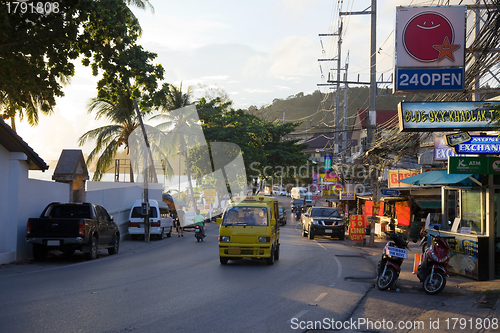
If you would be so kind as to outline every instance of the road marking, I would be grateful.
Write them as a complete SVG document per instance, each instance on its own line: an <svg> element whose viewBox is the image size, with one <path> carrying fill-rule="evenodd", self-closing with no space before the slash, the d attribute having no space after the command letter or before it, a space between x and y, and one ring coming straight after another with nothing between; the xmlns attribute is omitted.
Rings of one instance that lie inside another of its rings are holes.
<svg viewBox="0 0 500 333"><path fill-rule="evenodd" d="M313 301L317 303L318 302L324 298L327 294L328 293L323 293L321 294Z"/></svg>
<svg viewBox="0 0 500 333"><path fill-rule="evenodd" d="M289 320L288 319L287 323L292 323L290 322L294 319L298 319L299 318L308 312L308 310L302 310L302 311L298 313L298 314L294 316Z"/></svg>
<svg viewBox="0 0 500 333"><path fill-rule="evenodd" d="M334 287L335 285L340 279L342 275L342 265L341 263L335 255L333 255L333 259L335 260L338 267L337 275L335 280L331 285L330 283L329 287ZM315 243L317 244L325 250L328 251L328 249L318 242Z"/></svg>

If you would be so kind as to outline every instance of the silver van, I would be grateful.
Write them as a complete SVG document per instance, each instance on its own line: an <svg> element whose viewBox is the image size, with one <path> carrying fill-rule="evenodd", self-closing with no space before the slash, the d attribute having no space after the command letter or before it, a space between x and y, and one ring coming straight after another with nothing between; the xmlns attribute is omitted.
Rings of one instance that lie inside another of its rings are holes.
<svg viewBox="0 0 500 333"><path fill-rule="evenodd" d="M149 201L150 210L149 211L150 233L151 238L163 239L164 236L171 237L173 228L174 228L172 217L167 205L162 201L159 202L151 199ZM136 239L140 236L144 236L145 231L144 224L144 217L142 214L142 200L136 200L130 212L129 219L129 224L128 231L132 239Z"/></svg>

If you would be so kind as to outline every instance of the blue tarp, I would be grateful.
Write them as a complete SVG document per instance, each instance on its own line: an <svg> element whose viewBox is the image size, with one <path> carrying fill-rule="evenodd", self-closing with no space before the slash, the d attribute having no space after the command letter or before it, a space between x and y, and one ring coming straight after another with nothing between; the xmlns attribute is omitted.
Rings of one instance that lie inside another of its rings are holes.
<svg viewBox="0 0 500 333"><path fill-rule="evenodd" d="M174 198L169 194L167 193L162 194L162 196L164 199L169 200L178 205L182 207L186 207L187 205L181 201L178 200Z"/></svg>
<svg viewBox="0 0 500 333"><path fill-rule="evenodd" d="M460 183L469 178L473 174L448 174L446 170L441 170L439 171L431 171L427 172L400 180L399 182L404 184L415 185L451 185Z"/></svg>

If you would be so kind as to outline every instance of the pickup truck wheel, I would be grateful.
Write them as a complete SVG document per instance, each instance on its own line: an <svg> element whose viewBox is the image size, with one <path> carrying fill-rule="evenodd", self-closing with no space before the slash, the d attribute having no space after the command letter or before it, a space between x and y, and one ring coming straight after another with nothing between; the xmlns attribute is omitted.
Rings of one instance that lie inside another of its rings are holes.
<svg viewBox="0 0 500 333"><path fill-rule="evenodd" d="M312 240L314 239L314 235L309 228L308 237L311 241Z"/></svg>
<svg viewBox="0 0 500 333"><path fill-rule="evenodd" d="M97 240L94 235L91 240L90 247L90 252L84 254L86 260L92 260L97 258Z"/></svg>
<svg viewBox="0 0 500 333"><path fill-rule="evenodd" d="M220 257L220 264L225 265L228 263L228 258L222 257Z"/></svg>
<svg viewBox="0 0 500 333"><path fill-rule="evenodd" d="M113 237L112 246L111 248L108 248L108 251L109 255L114 255L118 253L119 251L119 237L116 233Z"/></svg>
<svg viewBox="0 0 500 333"><path fill-rule="evenodd" d="M274 256L275 258L275 260L279 260L280 252L280 245L278 244L276 248Z"/></svg>
<svg viewBox="0 0 500 333"><path fill-rule="evenodd" d="M48 251L46 247L39 245L33 245L33 257L35 261L42 261L46 259L47 257Z"/></svg>
<svg viewBox="0 0 500 333"><path fill-rule="evenodd" d="M344 240L345 238L345 231L344 231L342 232L341 232L339 236L339 240Z"/></svg>
<svg viewBox="0 0 500 333"><path fill-rule="evenodd" d="M172 227L170 227L169 231L166 235L168 239L169 238L172 236Z"/></svg>

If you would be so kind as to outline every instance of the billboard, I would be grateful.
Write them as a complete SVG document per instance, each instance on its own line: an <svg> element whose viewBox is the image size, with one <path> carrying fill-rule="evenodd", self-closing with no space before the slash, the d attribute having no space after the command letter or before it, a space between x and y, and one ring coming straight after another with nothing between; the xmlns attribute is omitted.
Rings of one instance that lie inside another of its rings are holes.
<svg viewBox="0 0 500 333"><path fill-rule="evenodd" d="M395 81L394 88L395 92L416 91L459 91L464 89L464 72L466 41L466 6L441 6L437 7L398 7L396 11Z"/></svg>
<svg viewBox="0 0 500 333"><path fill-rule="evenodd" d="M447 131L480 130L485 130L492 127L492 121L499 120L500 101L494 101L488 102L482 101L475 102L401 102L398 106L398 111L400 131L405 132L424 132Z"/></svg>

